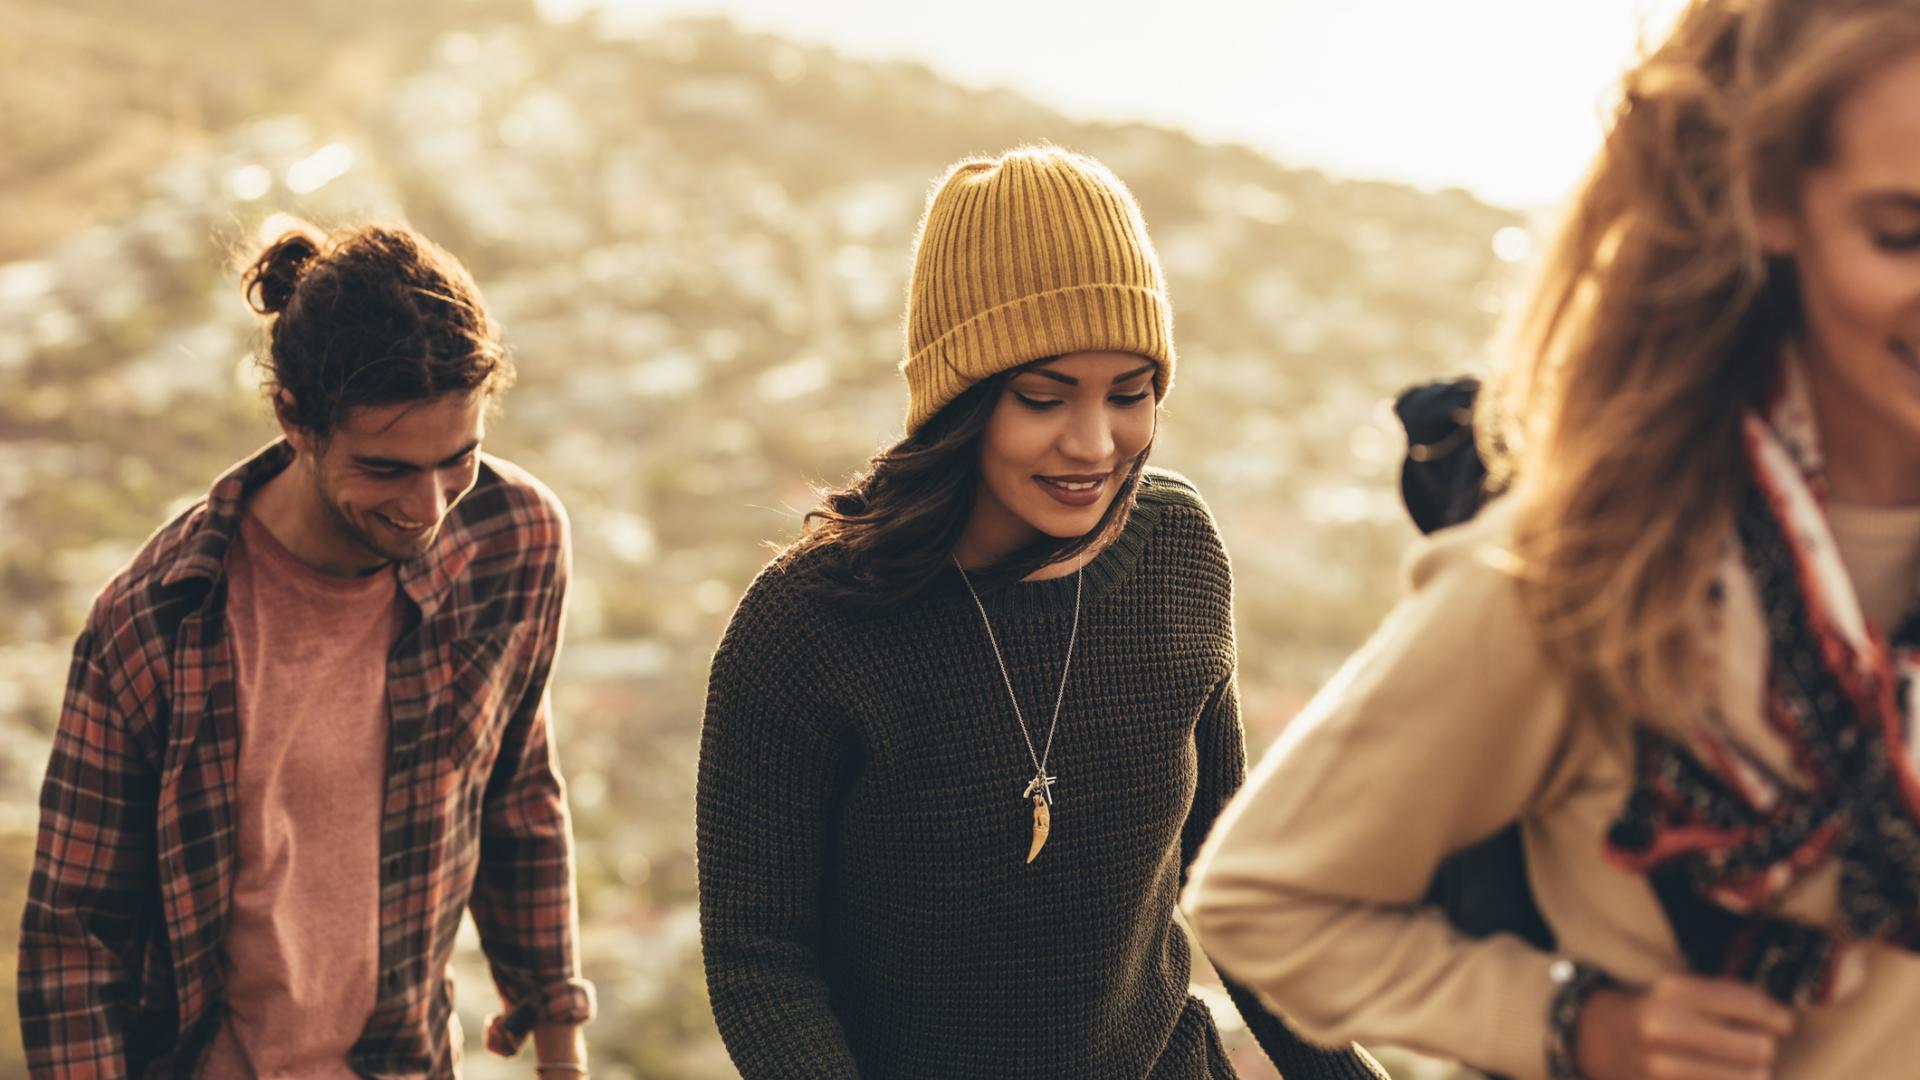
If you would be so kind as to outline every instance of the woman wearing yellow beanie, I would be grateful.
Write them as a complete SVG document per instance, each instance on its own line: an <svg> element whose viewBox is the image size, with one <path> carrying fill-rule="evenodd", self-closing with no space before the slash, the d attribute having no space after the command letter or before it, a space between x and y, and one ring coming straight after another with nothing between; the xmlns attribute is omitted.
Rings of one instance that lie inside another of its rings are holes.
<svg viewBox="0 0 1920 1080"><path fill-rule="evenodd" d="M1235 690L1229 564L1205 505L1184 478L1144 466L1175 366L1170 303L1139 209L1122 183L1093 159L1044 146L956 164L934 189L919 233L905 322L906 434L809 516L809 533L766 567L741 602L713 660L701 747L697 819L701 915L710 998L726 1045L744 1077L1224 1079L1234 1075L1206 1006L1188 995L1189 943L1173 919L1175 898L1200 840L1245 773ZM1364 1053L1312 1048L1236 992L1258 1038L1289 1079L1378 1077Z"/></svg>

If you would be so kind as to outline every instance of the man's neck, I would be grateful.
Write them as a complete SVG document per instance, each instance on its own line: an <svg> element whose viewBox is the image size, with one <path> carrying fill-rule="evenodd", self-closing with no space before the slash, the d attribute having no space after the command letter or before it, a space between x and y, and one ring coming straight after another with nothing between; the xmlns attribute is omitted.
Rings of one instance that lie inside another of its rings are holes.
<svg viewBox="0 0 1920 1080"><path fill-rule="evenodd" d="M302 462L297 458L254 492L246 507L295 559L321 573L342 578L362 577L379 569L386 562L340 541L301 472Z"/></svg>

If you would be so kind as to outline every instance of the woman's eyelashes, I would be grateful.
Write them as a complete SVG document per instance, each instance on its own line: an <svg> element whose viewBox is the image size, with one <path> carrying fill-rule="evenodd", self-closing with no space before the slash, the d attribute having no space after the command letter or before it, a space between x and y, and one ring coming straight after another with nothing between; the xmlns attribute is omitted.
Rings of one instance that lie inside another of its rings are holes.
<svg viewBox="0 0 1920 1080"><path fill-rule="evenodd" d="M1884 252L1897 254L1920 250L1920 213L1903 202L1899 209L1891 212L1863 212L1857 220L1859 227L1864 231L1874 247Z"/></svg>
<svg viewBox="0 0 1920 1080"><path fill-rule="evenodd" d="M1874 245L1883 251L1891 253L1907 253L1920 251L1920 231L1892 232L1874 231L1873 236Z"/></svg>
<svg viewBox="0 0 1920 1080"><path fill-rule="evenodd" d="M1064 399L1055 397L1041 397L1033 396L1016 389L1011 391L1014 398L1024 407L1037 412L1044 412L1066 404ZM1115 393L1108 396L1107 401L1119 407L1130 407L1138 405L1147 400L1152 393L1148 390L1143 389L1132 393Z"/></svg>
<svg viewBox="0 0 1920 1080"><path fill-rule="evenodd" d="M1045 411L1064 404L1063 399L1053 398L1037 398L1014 389L1011 393L1019 403L1028 408L1035 411Z"/></svg>

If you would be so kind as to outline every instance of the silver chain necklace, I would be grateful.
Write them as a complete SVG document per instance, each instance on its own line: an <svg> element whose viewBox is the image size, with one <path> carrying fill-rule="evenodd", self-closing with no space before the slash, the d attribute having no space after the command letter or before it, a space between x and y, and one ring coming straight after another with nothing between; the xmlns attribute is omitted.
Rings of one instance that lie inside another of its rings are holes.
<svg viewBox="0 0 1920 1080"><path fill-rule="evenodd" d="M1031 863L1045 845L1050 833L1051 788L1057 779L1045 770L1064 699L1064 692L1073 656L1081 607L1083 565L1075 571L1075 604L1071 630L1052 717L1042 749L1037 753L988 615L964 568L955 556L954 562L979 613L1002 676L1017 721L1035 771L1020 798L1033 801L1033 830L1027 862Z"/></svg>

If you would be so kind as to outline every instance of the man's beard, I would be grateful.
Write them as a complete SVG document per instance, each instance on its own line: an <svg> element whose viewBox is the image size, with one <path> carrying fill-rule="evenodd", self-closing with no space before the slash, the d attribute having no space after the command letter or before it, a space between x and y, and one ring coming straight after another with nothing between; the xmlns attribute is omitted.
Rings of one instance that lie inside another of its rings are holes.
<svg viewBox="0 0 1920 1080"><path fill-rule="evenodd" d="M314 490L327 520L340 536L348 540L361 549L389 562L399 562L415 557L428 549L437 537L439 530L437 525L412 545L398 546L382 542L378 536L354 523L343 511L316 476Z"/></svg>

